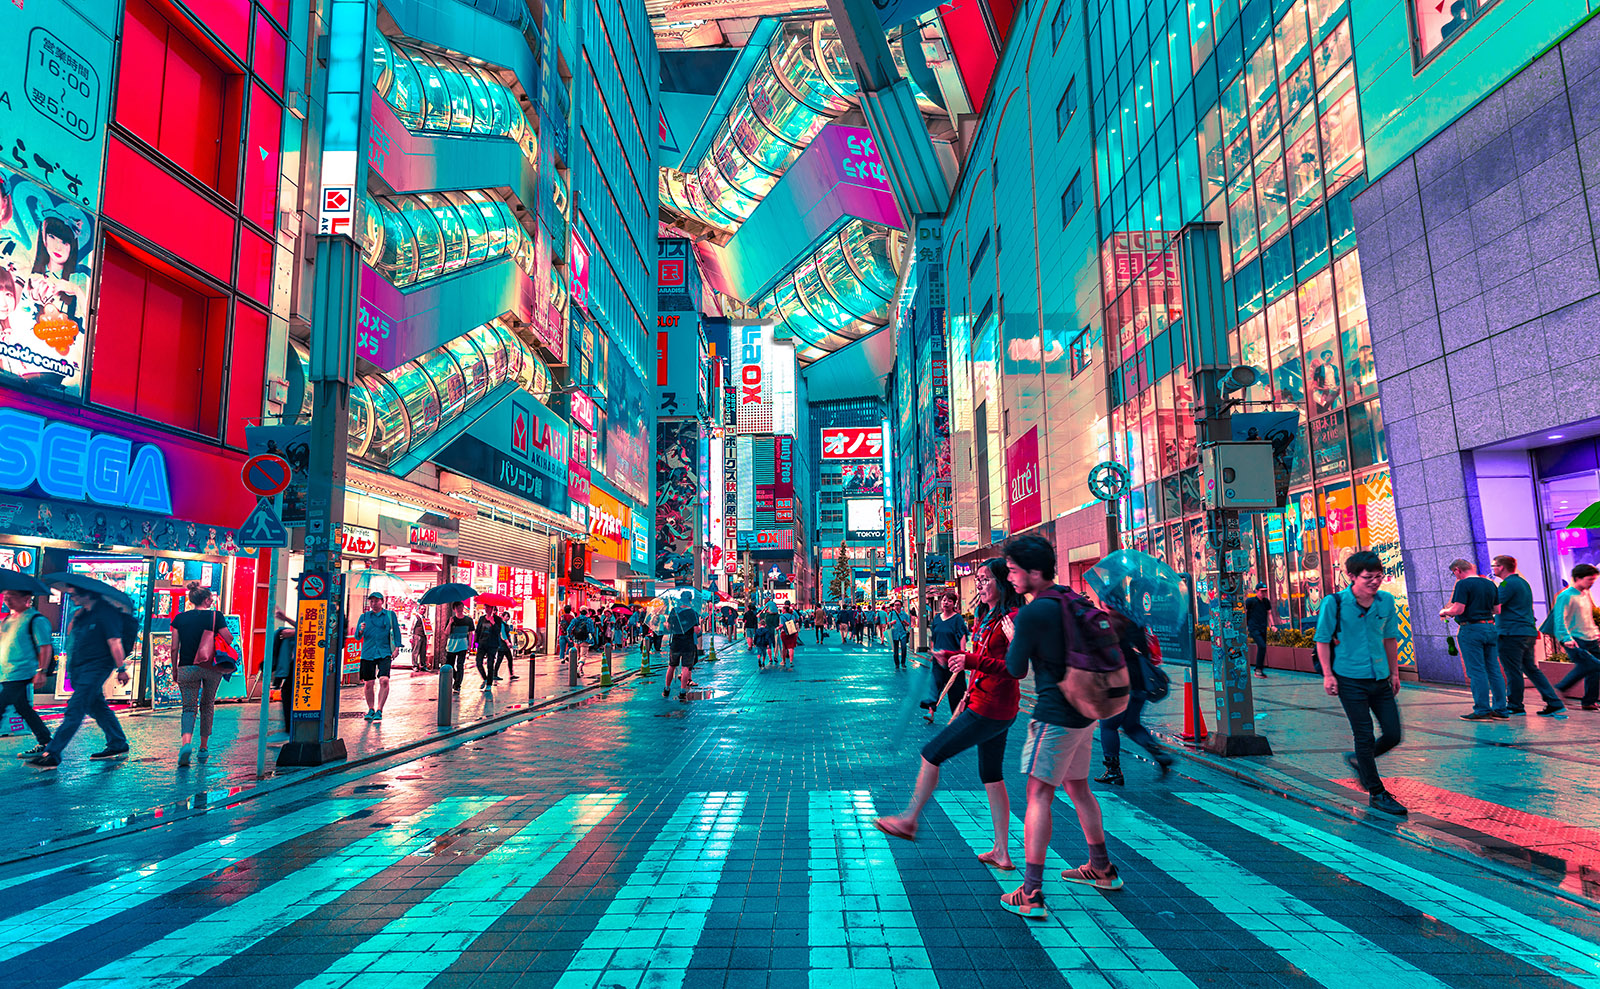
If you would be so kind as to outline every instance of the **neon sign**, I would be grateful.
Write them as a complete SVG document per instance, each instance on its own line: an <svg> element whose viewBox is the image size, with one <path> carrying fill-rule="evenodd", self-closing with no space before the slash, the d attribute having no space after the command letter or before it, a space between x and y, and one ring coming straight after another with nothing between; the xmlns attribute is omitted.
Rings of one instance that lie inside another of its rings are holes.
<svg viewBox="0 0 1600 989"><path fill-rule="evenodd" d="M762 396L763 369L761 362L761 327L754 325L748 325L741 328L741 359L743 363L740 371L741 385L741 404L758 404L763 401Z"/></svg>
<svg viewBox="0 0 1600 989"><path fill-rule="evenodd" d="M871 138L850 134L846 140L846 155L840 159L840 166L844 175L851 178L870 179L887 184L888 179L880 157Z"/></svg>
<svg viewBox="0 0 1600 989"><path fill-rule="evenodd" d="M0 410L0 490L23 491L36 484L46 495L68 501L87 502L167 516L172 514L172 502L165 456L159 446L143 443L136 448L130 439L12 409Z"/></svg>

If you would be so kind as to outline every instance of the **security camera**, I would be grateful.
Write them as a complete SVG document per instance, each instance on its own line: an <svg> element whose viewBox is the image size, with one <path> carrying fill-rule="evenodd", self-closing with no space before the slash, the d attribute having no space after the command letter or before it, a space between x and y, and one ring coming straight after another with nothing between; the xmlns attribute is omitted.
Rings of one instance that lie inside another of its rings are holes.
<svg viewBox="0 0 1600 989"><path fill-rule="evenodd" d="M1257 382L1261 376L1257 369L1248 365L1238 365L1233 367L1218 379L1218 391L1224 395L1249 388Z"/></svg>

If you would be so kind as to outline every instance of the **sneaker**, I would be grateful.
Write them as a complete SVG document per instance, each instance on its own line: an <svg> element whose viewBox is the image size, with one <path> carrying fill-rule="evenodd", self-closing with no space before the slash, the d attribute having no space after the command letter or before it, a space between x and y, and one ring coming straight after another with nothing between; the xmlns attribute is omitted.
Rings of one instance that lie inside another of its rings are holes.
<svg viewBox="0 0 1600 989"><path fill-rule="evenodd" d="M678 694L678 700L685 701L689 698L686 691L680 691Z"/></svg>
<svg viewBox="0 0 1600 989"><path fill-rule="evenodd" d="M182 745L179 750L177 764L180 767L186 767L190 765L193 752L193 745Z"/></svg>
<svg viewBox="0 0 1600 989"><path fill-rule="evenodd" d="M1600 710L1600 704L1582 704L1580 709L1587 711L1595 711Z"/></svg>
<svg viewBox="0 0 1600 989"><path fill-rule="evenodd" d="M1548 705L1536 713L1538 716L1547 717L1552 717L1565 720L1567 716L1565 706Z"/></svg>
<svg viewBox="0 0 1600 989"><path fill-rule="evenodd" d="M124 760L128 758L130 749L125 747L120 749L114 749L108 748L92 754L90 757L92 760L105 761Z"/></svg>
<svg viewBox="0 0 1600 989"><path fill-rule="evenodd" d="M1024 892L1024 887L1020 886L1015 890L1001 897L1000 901L1003 908L1026 919L1043 920L1048 917L1042 890L1037 890L1030 896Z"/></svg>
<svg viewBox="0 0 1600 989"><path fill-rule="evenodd" d="M45 745L35 745L34 747L16 753L16 757L22 759L31 759L37 756L43 755L47 750Z"/></svg>
<svg viewBox="0 0 1600 989"><path fill-rule="evenodd" d="M1396 816L1407 817L1408 809L1391 795L1385 791L1370 795L1369 805L1375 810Z"/></svg>
<svg viewBox="0 0 1600 989"><path fill-rule="evenodd" d="M372 713L372 721L381 721L383 717L383 714L381 710L377 710Z"/></svg>
<svg viewBox="0 0 1600 989"><path fill-rule="evenodd" d="M670 696L670 688L666 688L668 689L663 689L662 694L664 698Z"/></svg>
<svg viewBox="0 0 1600 989"><path fill-rule="evenodd" d="M371 721L375 712L369 709L364 715L364 720Z"/></svg>
<svg viewBox="0 0 1600 989"><path fill-rule="evenodd" d="M1521 706L1516 706L1506 708L1506 713L1512 716L1525 715L1526 713L1525 707Z"/></svg>
<svg viewBox="0 0 1600 989"><path fill-rule="evenodd" d="M1468 714L1460 715L1459 719L1465 721L1484 721L1495 720L1494 715L1489 712L1473 712Z"/></svg>
<svg viewBox="0 0 1600 989"><path fill-rule="evenodd" d="M205 765L209 759L209 748L201 747L196 754L198 762Z"/></svg>
<svg viewBox="0 0 1600 989"><path fill-rule="evenodd" d="M28 764L42 770L52 770L59 767L60 761L58 757L46 752L28 759Z"/></svg>
<svg viewBox="0 0 1600 989"><path fill-rule="evenodd" d="M1107 872L1101 873L1087 864L1073 869L1065 870L1060 874L1063 880L1083 884L1092 885L1099 889L1110 890L1121 889L1124 885L1114 865L1109 866Z"/></svg>
<svg viewBox="0 0 1600 989"><path fill-rule="evenodd" d="M1504 711L1490 711L1489 713L1491 718L1495 720L1509 720L1510 714Z"/></svg>

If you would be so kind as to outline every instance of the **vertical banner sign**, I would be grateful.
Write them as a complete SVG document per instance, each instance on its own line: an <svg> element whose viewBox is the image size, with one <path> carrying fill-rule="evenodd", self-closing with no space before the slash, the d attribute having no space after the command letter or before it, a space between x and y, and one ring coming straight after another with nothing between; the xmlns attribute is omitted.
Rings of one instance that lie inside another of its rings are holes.
<svg viewBox="0 0 1600 989"><path fill-rule="evenodd" d="M657 424L655 559L655 576L658 581L691 581L697 540L697 509L699 501L699 455L698 422L694 420L659 420Z"/></svg>
<svg viewBox="0 0 1600 989"><path fill-rule="evenodd" d="M297 610L295 660L291 705L292 720L321 720L326 650L326 635L329 627L330 583L327 573L312 572L302 575Z"/></svg>
<svg viewBox="0 0 1600 989"><path fill-rule="evenodd" d="M1006 467L1010 532L1016 534L1042 522L1042 508L1038 454L1037 426L1030 429L1008 447Z"/></svg>
<svg viewBox="0 0 1600 989"><path fill-rule="evenodd" d="M572 239L569 269L569 297L588 315L589 309L590 250L574 226L572 233Z"/></svg>
<svg viewBox="0 0 1600 989"><path fill-rule="evenodd" d="M364 177L357 188L358 165L365 166L359 154L360 116L366 112L366 68L370 63L368 31L370 0L328 0L328 79L320 171L319 210L319 234L354 237L357 230L357 204L365 187Z"/></svg>

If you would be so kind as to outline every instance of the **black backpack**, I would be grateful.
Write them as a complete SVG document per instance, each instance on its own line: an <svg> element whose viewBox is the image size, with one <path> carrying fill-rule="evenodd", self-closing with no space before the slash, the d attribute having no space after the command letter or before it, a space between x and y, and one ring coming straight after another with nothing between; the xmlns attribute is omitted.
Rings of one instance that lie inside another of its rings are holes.
<svg viewBox="0 0 1600 989"><path fill-rule="evenodd" d="M135 647L139 641L141 629L138 620L130 614L108 604L104 606L108 608L120 619L121 627L120 637L125 660L132 657Z"/></svg>

